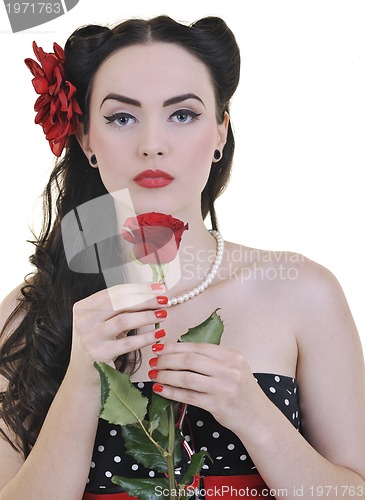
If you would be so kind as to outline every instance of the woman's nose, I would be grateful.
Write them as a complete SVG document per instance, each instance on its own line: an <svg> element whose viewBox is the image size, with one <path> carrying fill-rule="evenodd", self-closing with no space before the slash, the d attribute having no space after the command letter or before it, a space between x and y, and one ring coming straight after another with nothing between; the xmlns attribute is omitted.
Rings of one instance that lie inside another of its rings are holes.
<svg viewBox="0 0 365 500"><path fill-rule="evenodd" d="M152 158L156 156L162 156L166 154L167 148L163 132L160 127L155 124L145 125L142 135L139 147L139 152L141 156L148 158Z"/></svg>

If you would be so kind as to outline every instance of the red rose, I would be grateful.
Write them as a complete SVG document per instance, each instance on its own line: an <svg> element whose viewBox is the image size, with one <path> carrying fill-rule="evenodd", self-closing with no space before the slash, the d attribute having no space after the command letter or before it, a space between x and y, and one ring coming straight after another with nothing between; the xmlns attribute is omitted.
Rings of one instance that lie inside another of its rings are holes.
<svg viewBox="0 0 365 500"><path fill-rule="evenodd" d="M54 53L46 53L33 41L33 50L40 64L29 58L25 59L25 63L34 76L32 82L36 93L40 95L36 101L34 108L37 113L35 119L35 123L42 125L46 138L49 142L52 152L59 158L65 145L67 137L73 135L77 129L79 116L82 112L74 96L76 92L76 88L68 81L64 80L64 50L56 43L53 44Z"/></svg>
<svg viewBox="0 0 365 500"><path fill-rule="evenodd" d="M154 212L150 212L126 219L122 231L122 235L125 240L133 244L133 251L135 258L144 263L153 264L166 264L172 261L176 257L180 244L183 232L188 229L188 224L184 225L182 221L169 215Z"/></svg>

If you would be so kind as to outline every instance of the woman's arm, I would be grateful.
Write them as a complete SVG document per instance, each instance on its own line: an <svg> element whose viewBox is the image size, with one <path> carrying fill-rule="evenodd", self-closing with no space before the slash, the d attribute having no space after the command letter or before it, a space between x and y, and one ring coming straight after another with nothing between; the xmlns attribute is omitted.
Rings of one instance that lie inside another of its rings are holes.
<svg viewBox="0 0 365 500"><path fill-rule="evenodd" d="M242 428L240 433L255 463L269 486L276 489L287 488L288 495L277 498L295 498L294 487L304 491L304 498L361 498L365 497L365 381L364 358L358 334L341 287L329 271L311 262L307 262L299 268L300 273L295 296L300 322L297 339L299 353L297 375L303 434L308 443L294 429L278 410L268 401L262 403L261 418L252 423L250 427L254 432L249 434Z"/></svg>
<svg viewBox="0 0 365 500"><path fill-rule="evenodd" d="M96 386L81 384L76 375L68 373L65 378L51 406L34 447L24 464L19 453L15 452L4 440L0 440L0 460L1 464L0 499L5 500L17 498L26 498L30 500L51 498L55 500L61 499L80 500L84 491L88 475L96 430L100 403L100 396Z"/></svg>
<svg viewBox="0 0 365 500"><path fill-rule="evenodd" d="M143 334L127 337L125 333L132 329L154 324L156 320L155 310L161 308L156 299L157 292L152 290L150 284L128 285L117 286L97 293L79 302L74 306L73 317L73 338L70 364L64 379L51 405L36 442L24 464L19 455L2 439L0 446L0 462L1 466L0 495L1 500L25 499L30 500L80 500L85 489L91 460L98 420L100 405L100 381L98 371L93 367L94 361L112 362L118 355L133 351L152 344L156 341L154 330ZM109 295L114 293L112 306Z"/></svg>

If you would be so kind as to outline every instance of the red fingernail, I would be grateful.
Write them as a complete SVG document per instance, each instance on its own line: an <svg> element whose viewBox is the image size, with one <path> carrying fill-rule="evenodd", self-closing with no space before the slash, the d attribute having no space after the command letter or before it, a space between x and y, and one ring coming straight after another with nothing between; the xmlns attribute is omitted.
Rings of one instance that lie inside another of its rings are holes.
<svg viewBox="0 0 365 500"><path fill-rule="evenodd" d="M165 296L158 296L157 299L158 304L163 305L167 304L168 302L168 298Z"/></svg>
<svg viewBox="0 0 365 500"><path fill-rule="evenodd" d="M155 316L160 319L165 318L166 318L167 314L167 311L165 310L158 310L156 311L155 312Z"/></svg>
<svg viewBox="0 0 365 500"><path fill-rule="evenodd" d="M148 373L149 378L154 379L156 379L158 374L158 370L150 370Z"/></svg>
<svg viewBox="0 0 365 500"><path fill-rule="evenodd" d="M151 286L152 290L163 290L164 288L164 284L162 283L152 283Z"/></svg>
<svg viewBox="0 0 365 500"><path fill-rule="evenodd" d="M157 357L155 358L151 358L149 361L150 368L151 367L156 367L157 365L158 360L159 358Z"/></svg>
<svg viewBox="0 0 365 500"><path fill-rule="evenodd" d="M165 336L166 334L165 330L163 329L159 329L161 330L156 331L154 336L155 336L156 339L159 339Z"/></svg>
<svg viewBox="0 0 365 500"><path fill-rule="evenodd" d="M162 392L163 388L163 386L161 384L155 383L152 388L154 392Z"/></svg>
<svg viewBox="0 0 365 500"><path fill-rule="evenodd" d="M158 352L163 350L164 348L164 344L160 343L156 344L153 344L152 347L152 351L154 352Z"/></svg>

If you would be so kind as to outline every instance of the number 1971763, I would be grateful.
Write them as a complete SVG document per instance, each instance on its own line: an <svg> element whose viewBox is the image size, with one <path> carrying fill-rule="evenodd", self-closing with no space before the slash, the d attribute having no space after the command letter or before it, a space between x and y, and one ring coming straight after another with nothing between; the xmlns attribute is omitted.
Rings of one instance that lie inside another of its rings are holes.
<svg viewBox="0 0 365 500"><path fill-rule="evenodd" d="M40 14L44 13L49 14L58 14L62 12L60 3L51 3L41 2L31 3L23 2L21 3L17 2L13 4L9 3L5 5L9 14L13 13L16 14Z"/></svg>

